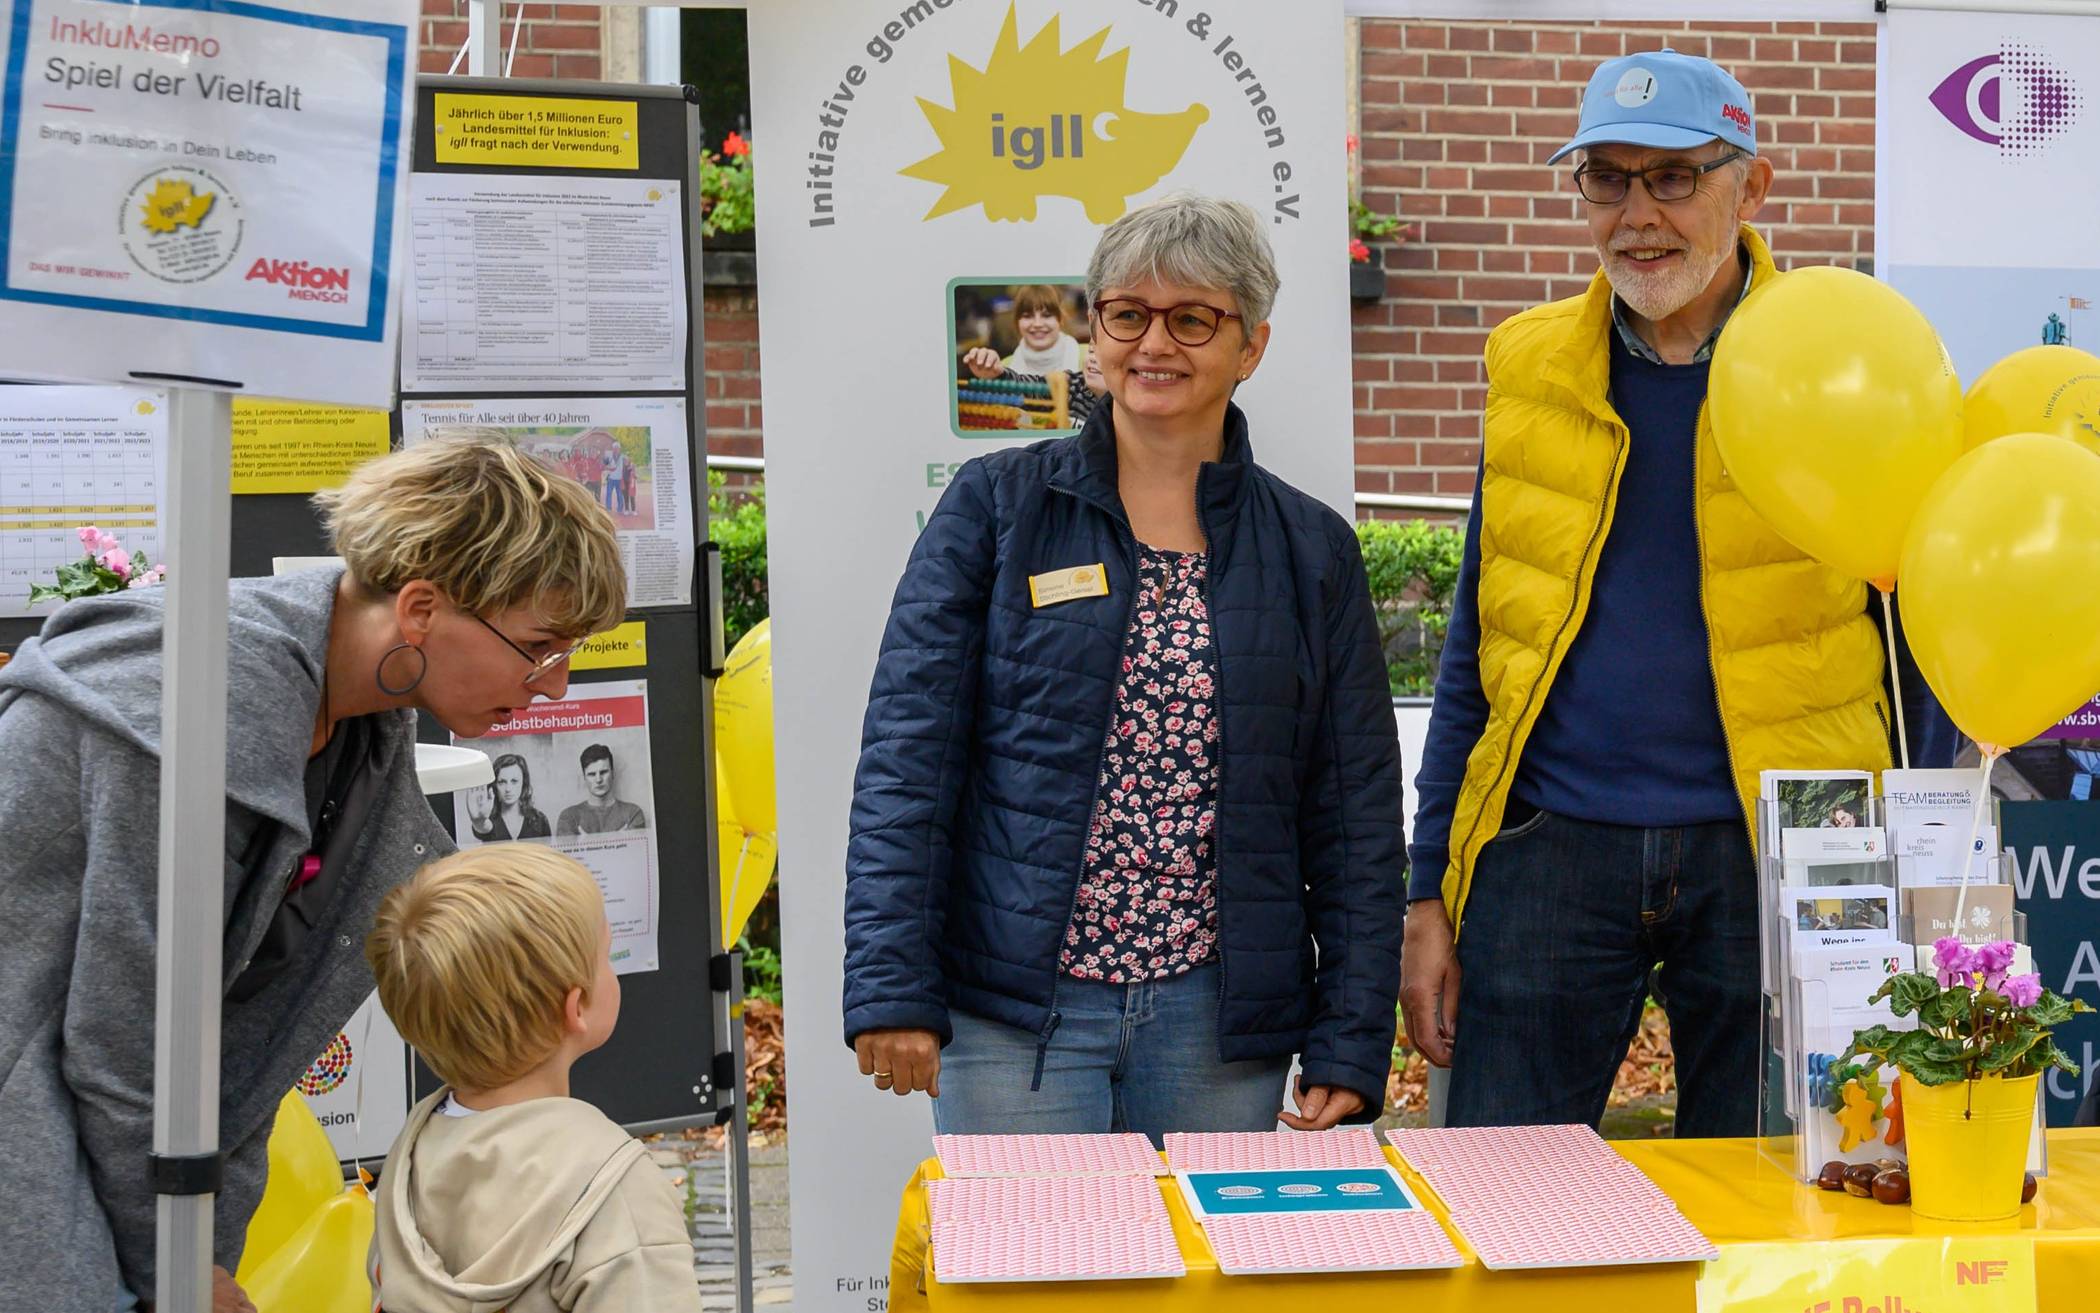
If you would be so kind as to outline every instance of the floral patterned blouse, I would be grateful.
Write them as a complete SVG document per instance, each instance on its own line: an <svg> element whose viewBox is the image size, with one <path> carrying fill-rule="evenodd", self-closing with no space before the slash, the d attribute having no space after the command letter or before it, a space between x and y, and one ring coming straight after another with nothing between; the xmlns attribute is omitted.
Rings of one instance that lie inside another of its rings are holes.
<svg viewBox="0 0 2100 1313"><path fill-rule="evenodd" d="M1218 738L1213 647L1203 588L1207 556L1140 548L1139 597L1124 646L1116 716L1110 727L1073 919L1067 929L1059 968L1077 978L1114 984L1169 978L1205 964L1215 956L1217 928L1214 836Z"/></svg>

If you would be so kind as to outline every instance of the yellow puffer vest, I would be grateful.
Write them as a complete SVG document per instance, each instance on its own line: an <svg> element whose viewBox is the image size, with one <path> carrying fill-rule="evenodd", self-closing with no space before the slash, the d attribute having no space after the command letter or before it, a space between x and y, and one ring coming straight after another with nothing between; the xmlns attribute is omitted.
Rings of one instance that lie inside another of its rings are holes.
<svg viewBox="0 0 2100 1313"><path fill-rule="evenodd" d="M1524 312L1497 328L1488 341L1479 574L1479 671L1489 710L1485 728L1470 754L1453 818L1442 895L1453 924L1460 925L1476 861L1500 827L1515 766L1588 608L1599 554L1612 525L1630 431L1608 402L1611 288L1600 271L1585 294ZM1763 769L1884 768L1890 757L1882 640L1866 612L1866 585L1807 558L1753 511L1722 465L1704 406L1698 420L1695 480L1704 613L1720 714L1753 846L1755 802ZM1746 225L1741 239L1751 254L1753 286L1779 275L1764 241Z"/></svg>

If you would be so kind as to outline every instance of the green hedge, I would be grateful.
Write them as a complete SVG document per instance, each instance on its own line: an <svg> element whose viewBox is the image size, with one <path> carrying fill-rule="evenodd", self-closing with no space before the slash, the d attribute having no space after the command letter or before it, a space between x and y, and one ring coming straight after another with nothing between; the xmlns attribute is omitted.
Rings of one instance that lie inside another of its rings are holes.
<svg viewBox="0 0 2100 1313"><path fill-rule="evenodd" d="M1462 530L1418 520L1371 520L1356 525L1379 622L1394 695L1428 695L1433 687L1462 549ZM765 496L763 485L726 493L722 474L709 472L709 533L722 546L728 640L731 646L768 614Z"/></svg>
<svg viewBox="0 0 2100 1313"><path fill-rule="evenodd" d="M1367 520L1356 524L1389 671L1389 684L1394 695L1428 695L1433 689L1463 548L1463 530L1455 525L1436 525L1423 520Z"/></svg>
<svg viewBox="0 0 2100 1313"><path fill-rule="evenodd" d="M710 470L708 477L709 536L722 548L726 642L730 648L769 614L765 492L762 483L732 494L725 492L723 474Z"/></svg>

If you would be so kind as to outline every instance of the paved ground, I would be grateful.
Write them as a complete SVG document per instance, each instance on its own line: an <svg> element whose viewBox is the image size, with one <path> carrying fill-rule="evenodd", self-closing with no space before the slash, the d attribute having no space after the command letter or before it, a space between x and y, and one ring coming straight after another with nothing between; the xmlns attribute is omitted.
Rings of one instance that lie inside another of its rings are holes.
<svg viewBox="0 0 2100 1313"><path fill-rule="evenodd" d="M651 1153L686 1200L703 1304L710 1313L726 1313L734 1307L734 1247L728 1205L726 1154L668 1136L652 1145ZM791 1308L792 1282L789 1266L787 1149L783 1143L751 1150L754 1302L770 1311Z"/></svg>

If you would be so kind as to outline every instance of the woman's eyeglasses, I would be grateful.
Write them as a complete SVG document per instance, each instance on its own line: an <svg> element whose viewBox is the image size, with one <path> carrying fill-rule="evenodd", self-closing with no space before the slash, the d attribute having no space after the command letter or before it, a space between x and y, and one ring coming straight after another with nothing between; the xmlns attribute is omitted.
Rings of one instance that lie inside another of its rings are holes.
<svg viewBox="0 0 2100 1313"><path fill-rule="evenodd" d="M1095 301L1093 307L1107 336L1122 342L1138 342L1147 334L1156 316L1164 316L1169 334L1177 342L1186 347L1201 347L1213 339L1226 319L1241 319L1238 315L1201 303L1187 303L1165 308L1154 307L1136 298L1104 298Z"/></svg>
<svg viewBox="0 0 2100 1313"><path fill-rule="evenodd" d="M481 616L475 614L473 618L510 647L532 667L531 673L526 676L523 682L527 685L531 685L571 659L587 643L588 637L565 649L537 658Z"/></svg>

